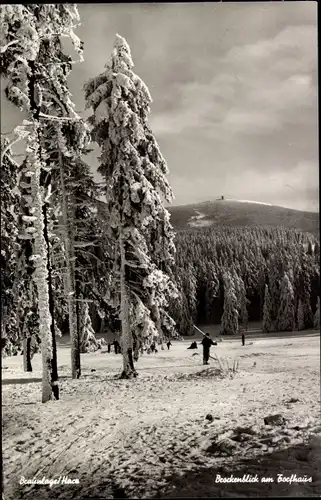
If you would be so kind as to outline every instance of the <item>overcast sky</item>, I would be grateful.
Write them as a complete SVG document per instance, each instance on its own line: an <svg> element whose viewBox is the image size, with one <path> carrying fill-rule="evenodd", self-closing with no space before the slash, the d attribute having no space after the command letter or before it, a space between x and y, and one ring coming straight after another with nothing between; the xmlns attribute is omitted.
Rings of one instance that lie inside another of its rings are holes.
<svg viewBox="0 0 321 500"><path fill-rule="evenodd" d="M230 198L256 200L303 210L317 211L319 207L318 172L317 85L317 2L304 2L230 3L122 4L83 4L78 6L83 26L76 31L85 43L85 62L75 66L70 79L70 87L79 112L84 106L82 87L84 82L102 71L110 56L116 33L126 38L130 46L136 72L149 87L153 100L150 123L170 170L170 179L175 195L175 205L214 199L222 194ZM9 131L14 119L14 112L3 102L3 128ZM90 156L91 165L97 165L98 150Z"/></svg>

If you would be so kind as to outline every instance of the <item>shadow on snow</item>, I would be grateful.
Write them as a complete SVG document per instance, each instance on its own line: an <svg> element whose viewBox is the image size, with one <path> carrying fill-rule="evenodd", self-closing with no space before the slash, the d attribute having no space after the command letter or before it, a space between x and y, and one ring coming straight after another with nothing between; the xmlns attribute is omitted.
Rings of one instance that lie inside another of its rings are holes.
<svg viewBox="0 0 321 500"><path fill-rule="evenodd" d="M318 466L309 454L312 450L311 445L302 443L288 448L257 456L255 458L236 460L218 467L206 468L184 474L183 476L173 475L170 481L170 486L164 494L160 494L156 497L166 499L173 498L192 498L239 497L262 497L267 496L271 497L284 496L320 496L320 485L315 483ZM221 483L215 482L218 474L225 478L230 476L239 477L249 474L253 476L257 475L260 483ZM298 477L312 477L312 482L296 483L277 482L278 474L289 477L294 474ZM273 477L274 483L261 482L262 477Z"/></svg>

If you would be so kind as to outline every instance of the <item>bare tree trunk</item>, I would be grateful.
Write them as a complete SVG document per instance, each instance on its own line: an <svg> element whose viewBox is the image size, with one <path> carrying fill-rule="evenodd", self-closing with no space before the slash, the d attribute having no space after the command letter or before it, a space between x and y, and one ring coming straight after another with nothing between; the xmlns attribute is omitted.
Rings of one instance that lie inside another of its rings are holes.
<svg viewBox="0 0 321 500"><path fill-rule="evenodd" d="M103 318L102 317L100 326L99 331L99 333L105 333L106 328L105 325L105 318Z"/></svg>
<svg viewBox="0 0 321 500"><path fill-rule="evenodd" d="M33 275L37 289L38 298L39 328L41 340L42 362L43 366L42 383L42 402L46 402L52 399L53 392L51 380L52 366L52 343L51 328L52 318L50 313L49 304L48 276L46 242L44 236L43 203L40 183L41 165L39 161L38 152L39 147L37 134L38 128L38 123L34 120L34 129L28 138L28 165L31 176L31 185L32 205L34 221L34 258L35 270Z"/></svg>
<svg viewBox="0 0 321 500"><path fill-rule="evenodd" d="M86 353L86 339L87 341L86 334L86 327L85 322L86 318L85 309L85 303L79 303L78 306L79 313L78 318L78 322L80 333L80 352L82 353Z"/></svg>
<svg viewBox="0 0 321 500"><path fill-rule="evenodd" d="M76 294L75 269L75 258L73 230L72 224L73 218L71 213L68 213L68 209L67 196L65 187L63 165L61 154L59 152L59 160L62 202L62 207L64 230L64 237L65 249L66 265L67 269L65 283L69 314L69 326L71 342L71 359L72 379L79 378L81 374L80 353L80 340L78 334L78 323L76 301L75 292Z"/></svg>
<svg viewBox="0 0 321 500"><path fill-rule="evenodd" d="M27 372L32 372L31 355L31 337L28 337L23 339L23 361L24 371Z"/></svg>
<svg viewBox="0 0 321 500"><path fill-rule="evenodd" d="M52 342L52 365L51 380L52 384L53 394L56 400L59 400L58 372L57 363L56 333L55 332L54 309L55 308L54 301L54 295L52 281L51 263L50 254L50 245L48 233L48 224L47 207L46 202L43 206L44 224L44 235L47 247L47 259L48 279L49 301L49 305L50 311L52 318L51 328Z"/></svg>
<svg viewBox="0 0 321 500"><path fill-rule="evenodd" d="M16 284L21 278L29 285L25 293L30 294L27 300L31 300L31 286L30 286L33 280L34 264L30 258L33 254L33 249L31 240L22 240L20 242L20 248L17 257L18 264L16 269L15 280ZM26 200L31 196L31 188L30 177L25 177L23 169L21 172L19 187L20 192L21 214L19 220L19 229L22 234L24 231L24 224L22 216L32 217L31 208ZM19 306L18 304L18 309L17 314L19 318L19 334L23 341L23 361L24 371L32 372L31 357L31 352L27 353L27 336L25 331L27 318L27 312L31 309ZM21 268L17 268L19 264ZM24 272L22 274L22 267ZM21 258L23 259L21 263Z"/></svg>
<svg viewBox="0 0 321 500"><path fill-rule="evenodd" d="M129 310L125 276L125 269L126 265L125 258L125 251L123 238L121 229L119 241L120 245L121 267L120 272L121 294L121 314L122 336L121 338L122 342L123 370L121 374L121 378L129 378L136 377L137 373L135 370L133 360L133 340L132 335L130 330L129 319Z"/></svg>
<svg viewBox="0 0 321 500"><path fill-rule="evenodd" d="M81 329L80 322L81 308L79 300L81 295L80 290L80 284L79 277L77 280L77 274L75 270L75 290L76 312L76 319L77 331L76 329L77 335L77 344L76 342L78 357L79 355L79 360L77 357L77 364L79 361L79 377L81 373L80 364L81 342ZM74 251L75 258L74 256L74 268L76 268L76 262L77 257Z"/></svg>

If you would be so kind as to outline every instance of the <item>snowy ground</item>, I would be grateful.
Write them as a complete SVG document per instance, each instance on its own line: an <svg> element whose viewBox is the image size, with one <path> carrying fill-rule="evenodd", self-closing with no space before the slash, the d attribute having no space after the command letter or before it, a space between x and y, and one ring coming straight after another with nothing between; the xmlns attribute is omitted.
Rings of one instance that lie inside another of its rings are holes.
<svg viewBox="0 0 321 500"><path fill-rule="evenodd" d="M213 225L213 221L211 220L203 220L206 215L199 211L195 209L194 210L197 215L191 217L189 221L186 223L191 227L207 227Z"/></svg>
<svg viewBox="0 0 321 500"><path fill-rule="evenodd" d="M221 372L217 361L211 360L210 368L202 366L201 351L186 350L191 341L175 342L171 350L143 356L137 364L138 378L129 382L115 379L121 368L121 356L99 352L82 356L83 377L79 380L70 380L70 352L67 346L58 347L61 399L57 402L41 403L40 356L33 358L34 373L28 374L22 372L22 356L4 359L2 365L3 460L5 500L24 498L36 500L78 498L141 498L257 496L321 496L320 357L319 333L310 332L302 337L296 334L272 338L253 336L243 348L239 339L225 340L211 350L220 357L223 364L232 367L235 359L239 361L238 373ZM276 482L268 484L256 483L215 483L217 473L224 476L248 474L273 477ZM27 479L40 478L55 479L61 476L80 480L78 485L19 485L22 476ZM313 477L310 483L276 483L278 474ZM286 419L285 425L276 427L263 425L264 416L279 413ZM208 413L212 415L213 421L204 419Z"/></svg>
<svg viewBox="0 0 321 500"><path fill-rule="evenodd" d="M226 198L224 201L232 202L245 203L258 204L260 205L273 206L272 204L259 201L244 200L230 199Z"/></svg>

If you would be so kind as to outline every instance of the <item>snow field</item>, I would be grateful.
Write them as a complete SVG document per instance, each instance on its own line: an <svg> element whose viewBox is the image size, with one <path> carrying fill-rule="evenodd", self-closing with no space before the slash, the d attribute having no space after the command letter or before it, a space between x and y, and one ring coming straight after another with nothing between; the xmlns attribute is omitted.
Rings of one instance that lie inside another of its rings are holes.
<svg viewBox="0 0 321 500"><path fill-rule="evenodd" d="M68 347L58 347L58 363L60 378L60 401L41 404L41 357L37 354L33 360L33 374L23 373L21 356L3 359L3 458L5 499L83 498L100 494L107 498L113 498L118 487L123 497L150 498L158 494L165 495L175 483L179 486L179 476L186 478L180 488L188 486L186 475L258 456L266 456L309 441L311 434L320 434L319 335L312 334L300 337L250 339L253 344L242 347L239 339L224 341L210 351L213 356L214 350L225 365L233 366L235 358L240 362L238 373L220 373L218 363L212 359L209 367L202 367L201 349L195 357L193 350L187 350L190 341L174 342L171 350L159 350L157 354L145 355L137 362L138 379L125 381L116 379L122 367L122 357L112 353L98 352L82 355L82 377L79 381L70 379L70 351ZM22 474L25 478L42 477L56 478L62 475L79 479L79 485L29 486L18 485ZM281 413L288 423L282 427L265 426L263 420L266 415ZM302 495L311 485L294 485ZM251 429L250 435L240 431L240 427ZM313 486L317 485L321 477L315 476ZM205 419L207 413L213 416L212 422ZM314 451L314 461L319 462L318 453ZM220 485L222 496L225 489Z"/></svg>

